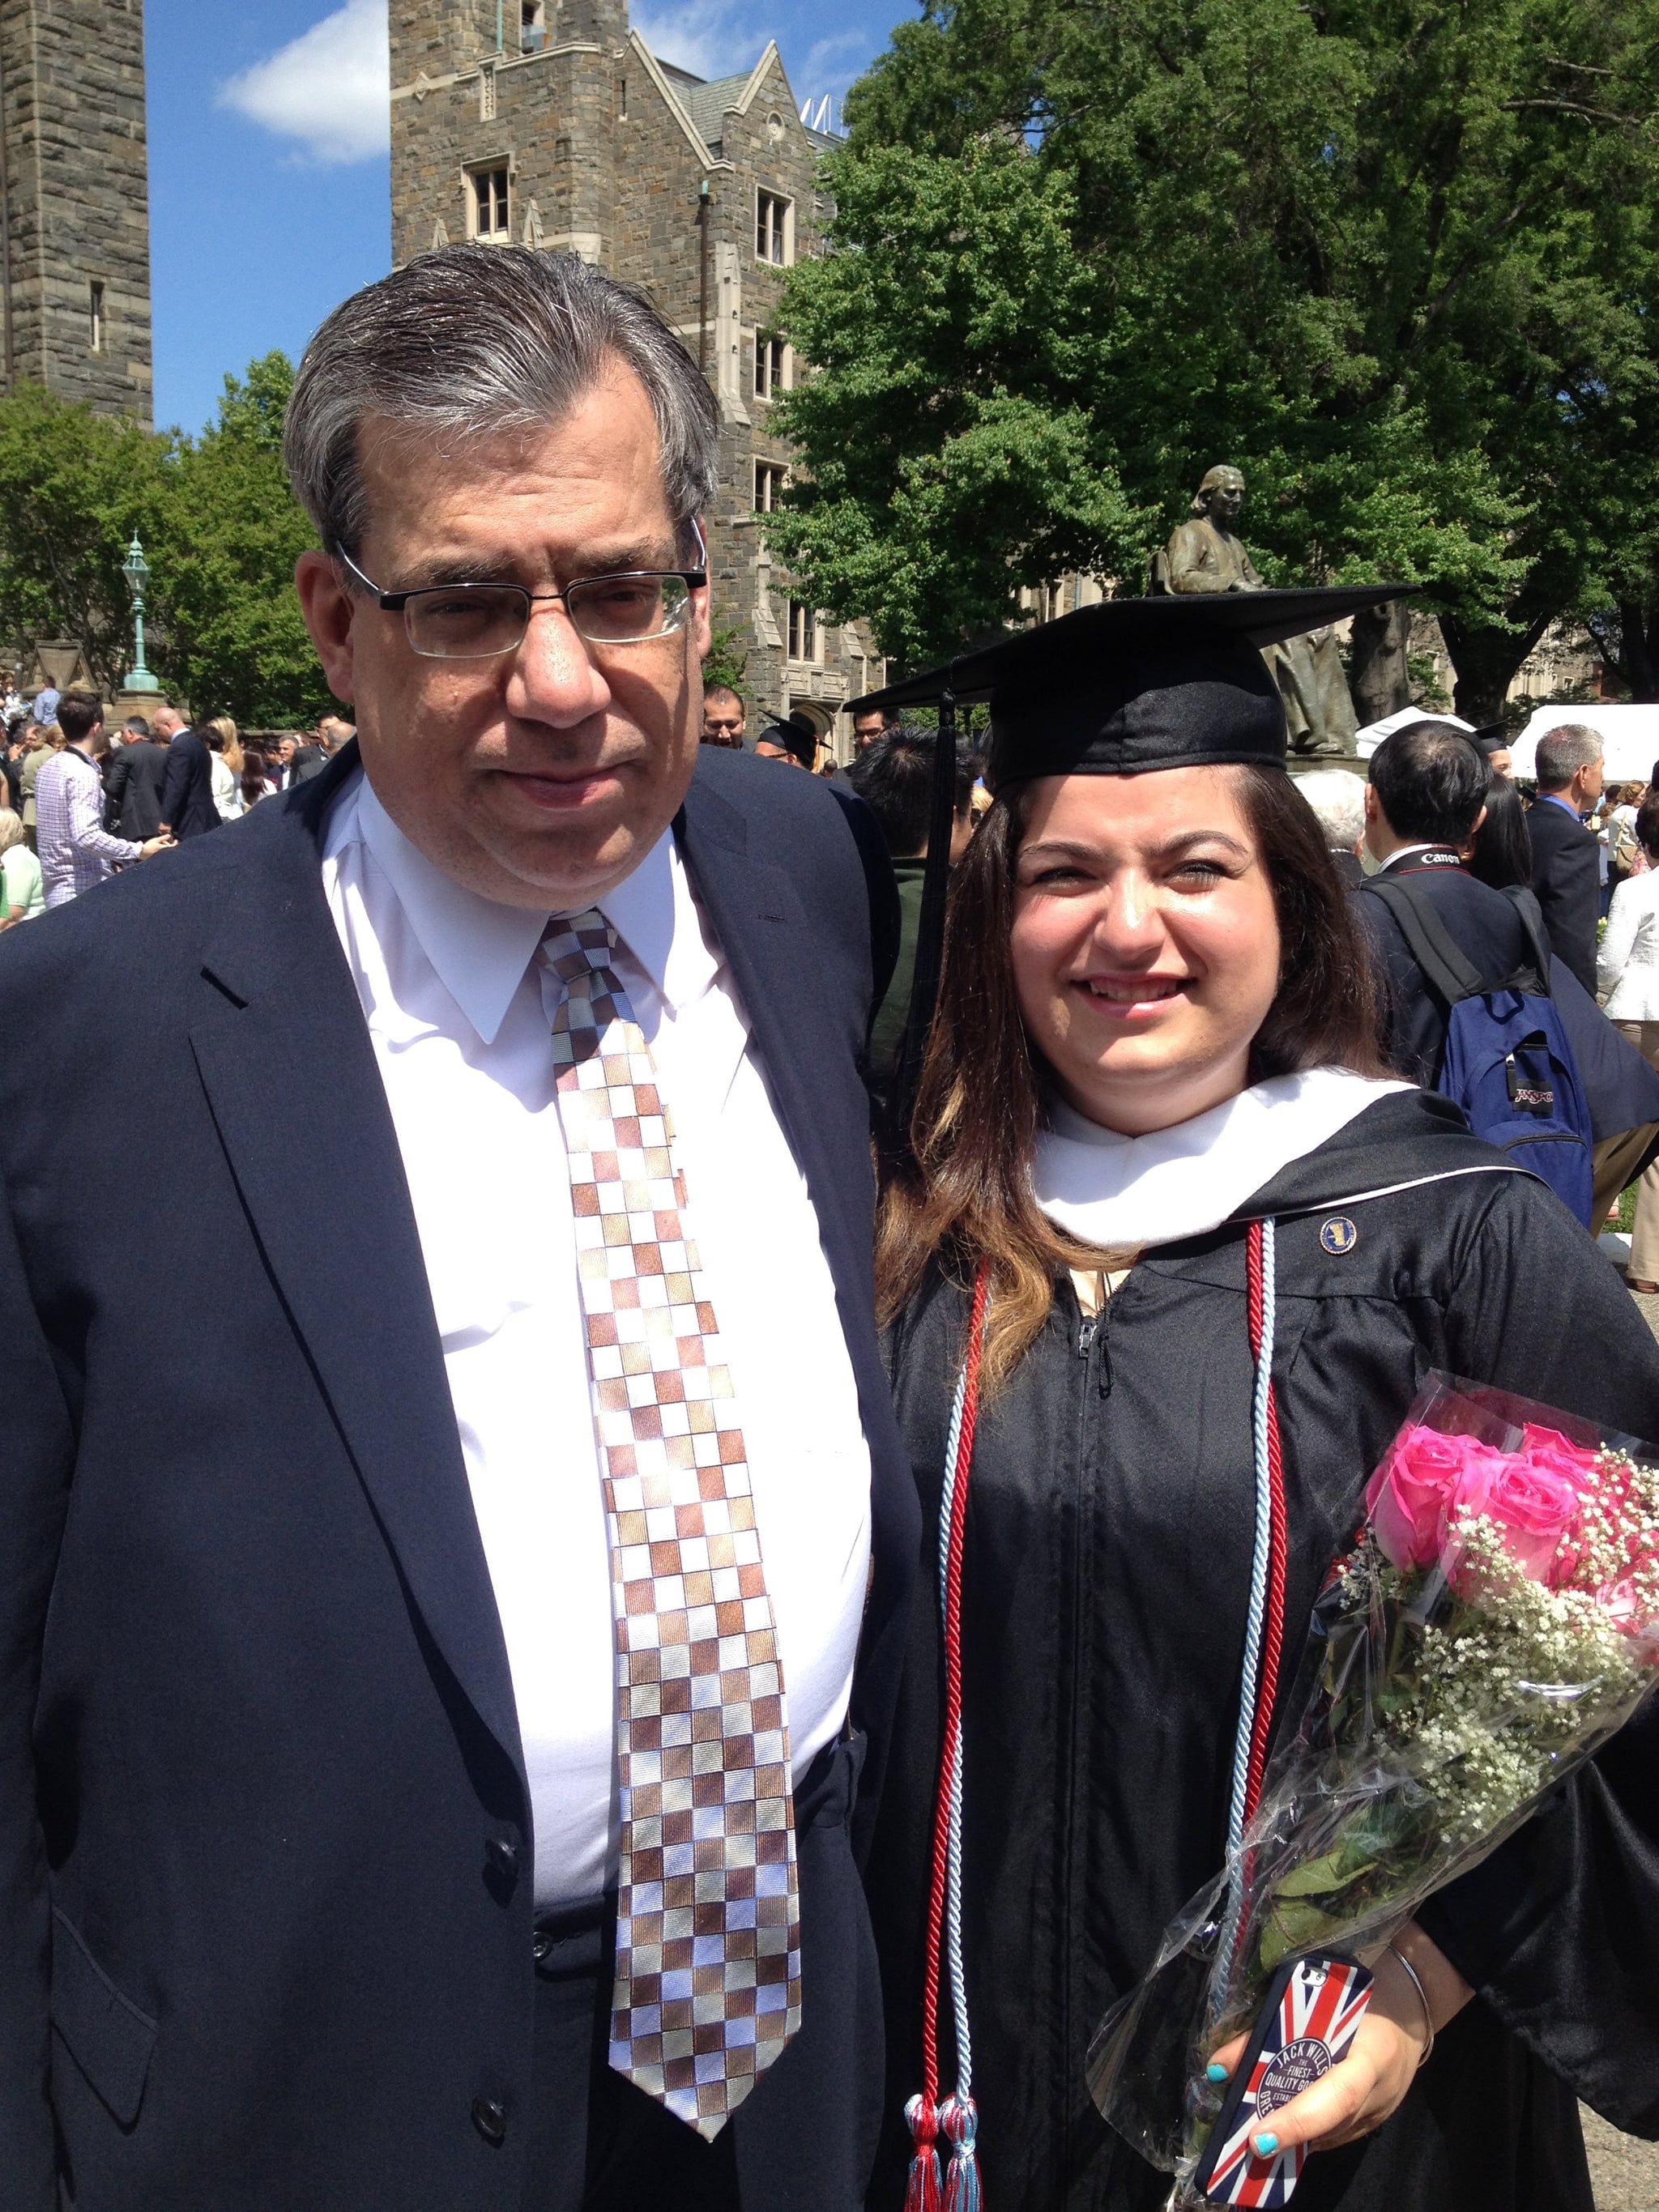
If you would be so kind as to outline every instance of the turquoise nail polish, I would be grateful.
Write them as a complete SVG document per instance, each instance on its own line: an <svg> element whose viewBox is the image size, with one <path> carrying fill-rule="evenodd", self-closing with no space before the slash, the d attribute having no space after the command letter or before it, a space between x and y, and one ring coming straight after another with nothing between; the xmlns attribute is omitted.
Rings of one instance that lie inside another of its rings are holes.
<svg viewBox="0 0 1659 2212"><path fill-rule="evenodd" d="M1223 2083L1228 2079L1227 2069L1218 2062L1212 2061L1206 2068L1206 2078L1212 2083Z"/></svg>
<svg viewBox="0 0 1659 2212"><path fill-rule="evenodd" d="M1269 2132L1257 2135L1254 2140L1254 2146L1258 2154L1264 2157L1273 2155L1278 2148L1278 2139L1276 2134Z"/></svg>

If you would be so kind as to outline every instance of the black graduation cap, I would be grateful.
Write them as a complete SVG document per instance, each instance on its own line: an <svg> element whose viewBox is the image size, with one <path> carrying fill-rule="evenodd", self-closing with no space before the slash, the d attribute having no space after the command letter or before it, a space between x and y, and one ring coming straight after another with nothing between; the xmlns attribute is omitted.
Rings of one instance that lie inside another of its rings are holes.
<svg viewBox="0 0 1659 2212"><path fill-rule="evenodd" d="M1372 586L1111 599L970 650L948 663L849 702L849 712L937 704L941 713L931 804L929 845L911 1003L895 1109L906 1118L938 988L954 793L956 707L988 701L991 708L987 782L997 793L1040 776L1071 774L1132 775L1196 765L1285 763L1287 732L1281 696L1261 650L1401 595L1404 588Z"/></svg>
<svg viewBox="0 0 1659 2212"><path fill-rule="evenodd" d="M1470 733L1470 741L1487 759L1497 751L1510 750L1514 742L1507 724L1498 722L1474 728Z"/></svg>
<svg viewBox="0 0 1659 2212"><path fill-rule="evenodd" d="M805 764L810 767L816 757L819 738L816 726L805 714L797 709L782 717L769 711L765 717L766 726L758 734L759 738L775 743L799 760L805 756Z"/></svg>
<svg viewBox="0 0 1659 2212"><path fill-rule="evenodd" d="M998 640L938 667L851 702L850 710L990 702L988 784L994 789L1054 773L1134 774L1182 766L1283 761L1287 745L1281 696L1260 650L1378 604L1377 586L1336 589L1278 590L1109 599Z"/></svg>

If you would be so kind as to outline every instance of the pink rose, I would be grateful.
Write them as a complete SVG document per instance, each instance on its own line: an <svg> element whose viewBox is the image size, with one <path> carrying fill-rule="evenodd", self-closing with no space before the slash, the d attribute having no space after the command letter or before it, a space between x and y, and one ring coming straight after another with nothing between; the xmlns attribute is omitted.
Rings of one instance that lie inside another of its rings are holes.
<svg viewBox="0 0 1659 2212"><path fill-rule="evenodd" d="M1598 1477L1598 1455L1595 1449L1576 1446L1558 1431L1528 1423L1524 1428L1522 1456L1530 1463L1573 1483L1578 1492L1594 1486Z"/></svg>
<svg viewBox="0 0 1659 2212"><path fill-rule="evenodd" d="M1580 1469L1564 1474L1528 1456L1486 1453L1484 1463L1468 1466L1446 1502L1445 1532L1460 1513L1479 1514L1495 1524L1510 1554L1532 1581L1547 1583L1563 1539L1577 1517L1583 1483Z"/></svg>
<svg viewBox="0 0 1659 2212"><path fill-rule="evenodd" d="M1596 1601L1604 1616L1622 1633L1628 1637L1650 1637L1655 1631L1646 1611L1638 1600L1633 1580L1628 1577L1614 1584L1607 1585L1596 1592Z"/></svg>
<svg viewBox="0 0 1659 2212"><path fill-rule="evenodd" d="M1401 1571L1432 1565L1439 1556L1445 1505L1469 1465L1471 1453L1497 1457L1473 1438L1444 1435L1426 1427L1413 1426L1401 1431L1367 1489L1365 1501L1373 1530L1385 1557Z"/></svg>

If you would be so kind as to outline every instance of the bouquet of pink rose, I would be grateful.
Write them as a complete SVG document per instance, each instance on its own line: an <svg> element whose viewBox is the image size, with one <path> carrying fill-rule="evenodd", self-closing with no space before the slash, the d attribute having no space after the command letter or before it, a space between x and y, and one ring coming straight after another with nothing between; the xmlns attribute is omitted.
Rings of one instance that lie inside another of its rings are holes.
<svg viewBox="0 0 1659 2212"><path fill-rule="evenodd" d="M1643 1445L1486 1387L1437 1376L1414 1407L1366 1490L1367 1521L1352 1551L1334 1566L1315 1611L1310 1661L1318 1669L1297 1729L1270 1764L1259 1802L1224 1874L1170 1926L1151 1974L1103 2023L1090 2056L1090 2087L1103 2113L1146 2158L1178 2177L1172 2203L1192 2202L1191 2179L1223 2099L1205 2076L1210 2053L1255 2021L1275 1970L1285 1960L1325 1950L1373 1960L1425 1898L1486 1856L1629 1717L1659 1674L1659 1475Z"/></svg>

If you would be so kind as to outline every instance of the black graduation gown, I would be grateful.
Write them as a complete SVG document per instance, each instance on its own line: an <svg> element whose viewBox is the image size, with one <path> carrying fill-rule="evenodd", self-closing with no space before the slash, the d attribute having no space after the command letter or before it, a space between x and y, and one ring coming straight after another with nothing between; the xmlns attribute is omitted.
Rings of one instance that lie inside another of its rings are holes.
<svg viewBox="0 0 1659 2212"><path fill-rule="evenodd" d="M1329 1561L1358 1524L1364 1483L1431 1367L1490 1382L1659 1440L1659 1352L1616 1275L1553 1194L1473 1138L1447 1102L1417 1091L1381 1099L1211 1234L1147 1252L1090 1331L1064 1284L1045 1331L1001 1397L981 1411L972 1468L964 1560L965 1952L988 2212L1127 2212L1160 2204L1170 2185L1106 2129L1084 2088L1084 2057L1101 2015L1147 1968L1167 1921L1222 1865L1254 1526L1244 1228L1259 1213L1278 1218L1274 1370L1284 1445L1290 1540L1286 1622L1305 1624ZM1401 2111L1367 2142L1311 2160L1296 2199L1302 2212L1501 2212L1591 2206L1574 2093L1625 2129L1659 2136L1659 1701L1652 1701L1597 1761L1485 1865L1434 1899L1419 1917L1481 1995L1445 2032ZM898 2212L908 2149L902 2105L921 2082L919 1991L941 1696L935 1537L945 1432L966 1323L962 1291L933 1279L891 1334L896 1393L927 1529L909 1662L868 1879L886 1993L890 2101L871 2212ZM1303 1638L1287 1633L1276 1718L1291 1723ZM1358 1231L1346 1253L1322 1248L1322 1223L1342 1212ZM953 2080L949 2020L941 2028L944 2084Z"/></svg>

